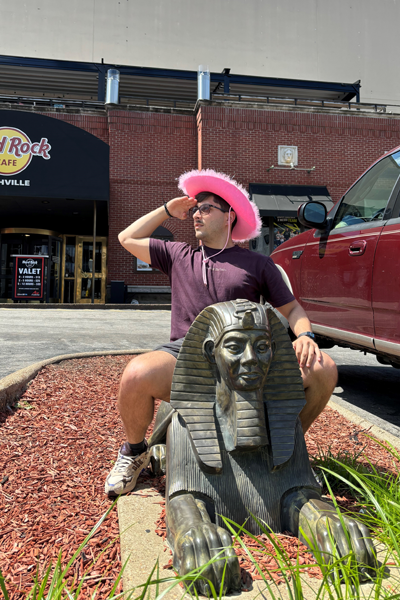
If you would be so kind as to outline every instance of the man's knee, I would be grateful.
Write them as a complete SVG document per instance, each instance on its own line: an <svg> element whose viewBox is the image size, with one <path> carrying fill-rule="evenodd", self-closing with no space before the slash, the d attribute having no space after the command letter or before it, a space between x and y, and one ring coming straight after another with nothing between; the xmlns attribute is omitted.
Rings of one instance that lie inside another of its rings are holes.
<svg viewBox="0 0 400 600"><path fill-rule="evenodd" d="M321 362L318 362L309 369L302 370L303 382L305 390L306 404L303 408L300 414L300 419L302 423L304 433L308 430L311 425L324 409L328 402L336 386L338 377L337 368L333 360L327 354L323 353Z"/></svg>
<svg viewBox="0 0 400 600"><path fill-rule="evenodd" d="M141 361L141 357L137 357L130 361L126 367L121 378L120 385L120 389L125 389L136 388L146 381L148 377L148 369L146 365Z"/></svg>
<svg viewBox="0 0 400 600"><path fill-rule="evenodd" d="M316 359L310 369L301 369L302 373L304 387L307 388L312 385L315 385L322 388L331 394L337 385L338 377L338 373L336 364L330 356L323 352L322 353L322 359L319 363Z"/></svg>
<svg viewBox="0 0 400 600"><path fill-rule="evenodd" d="M328 389L331 389L331 394L337 385L338 379L338 372L337 367L335 363L331 357L325 353L322 353L324 359L319 363L320 367L318 371L318 375L325 384Z"/></svg>
<svg viewBox="0 0 400 600"><path fill-rule="evenodd" d="M149 355L143 355L133 358L126 366L121 378L120 385L120 391L130 391L141 390L143 386L147 386L149 382L154 376L153 372L154 370L151 359L149 361L150 352Z"/></svg>
<svg viewBox="0 0 400 600"><path fill-rule="evenodd" d="M155 351L137 357L131 360L125 369L120 382L120 390L119 397L126 396L132 397L145 395L163 399L168 401L171 387L172 377L176 359L167 353Z"/></svg>

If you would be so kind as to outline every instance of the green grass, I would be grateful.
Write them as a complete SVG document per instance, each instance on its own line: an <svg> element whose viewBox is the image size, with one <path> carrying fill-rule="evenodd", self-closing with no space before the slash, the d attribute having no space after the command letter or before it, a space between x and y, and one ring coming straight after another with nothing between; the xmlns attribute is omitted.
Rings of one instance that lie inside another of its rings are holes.
<svg viewBox="0 0 400 600"><path fill-rule="evenodd" d="M380 471L368 460L368 467L365 471L353 465L347 465L343 473L343 464L333 460L330 467L320 467L329 477L333 477L339 482L339 486L346 486L363 507L361 512L358 516L371 530L374 536L382 543L400 556L400 472L396 465L395 461L400 462L400 454L392 445L385 445L377 440L373 440L383 448L388 449L393 459L393 472L388 473Z"/></svg>
<svg viewBox="0 0 400 600"><path fill-rule="evenodd" d="M334 454L330 447L326 450L319 449L319 454L312 459L312 465L322 482L326 482L334 488L337 493L342 492L347 492L354 495L353 485L357 482L352 476L349 470L350 469L364 475L368 475L371 471L370 463L363 455L366 445L360 450L353 453L347 451ZM365 460L360 461L361 457Z"/></svg>
<svg viewBox="0 0 400 600"><path fill-rule="evenodd" d="M36 408L27 402L28 401L23 400L19 400L17 404L16 403L16 408L20 409L29 410L34 408Z"/></svg>
<svg viewBox="0 0 400 600"><path fill-rule="evenodd" d="M362 504L364 510L356 517L368 525L374 538L381 544L383 551L379 556L381 562L372 573L374 586L366 586L361 582L365 577L356 564L354 552L350 551L346 556L341 556L335 548L331 556L323 555L316 547L314 553L323 576L322 580L310 579L304 571L309 568L315 568L316 564L304 564L299 553L294 564L277 537L273 535L263 523L258 521L259 525L265 536L265 543L256 550L247 547L239 535L243 532L259 544L261 540L231 521L224 519L225 525L250 559L261 579L256 583L264 589L263 596L275 600L281 599L284 590L289 600L356 600L360 599L381 600L400 600L400 473L398 469L390 474L381 472L361 454L334 456L329 452L319 457L318 469L323 473L325 484L332 498L338 491L347 490ZM89 540L97 531L114 506L115 502L96 525L71 558L65 568L61 568L61 555L55 565L49 566L41 578L37 572L30 591L25 600L78 600L86 577L68 587L66 582L71 566ZM124 566L107 599L98 597L95 591L92 597L98 600L134 600L161 599L173 589L183 583L193 597L197 597L195 582L203 576L205 569L215 560L225 560L220 556L216 556L208 564L181 578L173 574L161 578L158 563L155 564L147 580L135 589L121 593L116 591L123 572ZM277 570L284 582L278 586L270 576L271 571L264 572L256 555L261 552L274 557L278 564ZM5 600L9 600L5 582L0 570L0 584ZM390 563L393 590L388 588L386 563ZM400 460L400 455L394 448L389 447L394 463ZM210 595L216 600L221 597L210 583ZM185 591L179 587L173 593L183 596ZM338 515L342 514L334 499Z"/></svg>

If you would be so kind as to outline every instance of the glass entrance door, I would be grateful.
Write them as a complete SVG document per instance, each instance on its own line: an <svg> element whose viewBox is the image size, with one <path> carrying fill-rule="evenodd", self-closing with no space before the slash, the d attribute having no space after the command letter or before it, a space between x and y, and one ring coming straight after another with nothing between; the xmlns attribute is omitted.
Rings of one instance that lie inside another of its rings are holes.
<svg viewBox="0 0 400 600"><path fill-rule="evenodd" d="M0 302L12 302L12 280L13 256L22 254L48 257L45 262L45 294L46 302L55 303L60 302L60 291L61 279L60 272L62 248L63 244L60 236L53 231L22 228L9 228L1 231L0 248ZM27 302L37 302L32 299Z"/></svg>
<svg viewBox="0 0 400 600"><path fill-rule="evenodd" d="M96 244L95 255L93 258L93 238L85 237L76 237L76 282L75 303L91 303L92 297L93 273L93 259L95 263L94 298L95 303L105 303L106 289L106 278L107 268L106 266L107 252L106 238L96 238Z"/></svg>

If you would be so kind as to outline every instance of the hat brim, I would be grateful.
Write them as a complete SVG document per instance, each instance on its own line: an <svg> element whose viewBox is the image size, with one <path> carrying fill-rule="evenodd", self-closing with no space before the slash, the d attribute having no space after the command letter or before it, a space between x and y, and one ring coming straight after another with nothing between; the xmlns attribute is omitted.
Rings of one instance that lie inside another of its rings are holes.
<svg viewBox="0 0 400 600"><path fill-rule="evenodd" d="M250 201L248 193L245 188L225 174L216 172L210 168L203 170L193 170L182 175L179 179L178 187L187 195L193 197L201 192L207 191L221 196L232 208L236 212L237 222L232 232L232 240L238 242L245 242L260 235L262 222L256 205Z"/></svg>

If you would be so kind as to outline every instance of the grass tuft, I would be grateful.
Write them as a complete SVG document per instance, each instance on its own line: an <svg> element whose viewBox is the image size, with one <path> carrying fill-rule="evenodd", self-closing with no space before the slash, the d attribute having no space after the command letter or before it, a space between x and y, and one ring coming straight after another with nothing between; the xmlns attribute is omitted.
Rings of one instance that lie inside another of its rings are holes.
<svg viewBox="0 0 400 600"><path fill-rule="evenodd" d="M334 454L330 446L326 451L318 447L318 455L313 458L312 465L322 483L327 482L337 492L346 492L350 493L354 492L352 485L357 482L350 474L349 469L365 475L371 474L371 467L367 459L363 455L366 445L362 449L354 453L347 451ZM338 479L338 476L342 476L345 480Z"/></svg>

